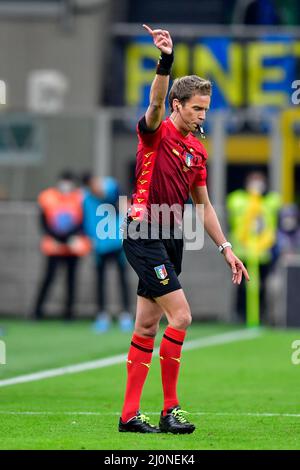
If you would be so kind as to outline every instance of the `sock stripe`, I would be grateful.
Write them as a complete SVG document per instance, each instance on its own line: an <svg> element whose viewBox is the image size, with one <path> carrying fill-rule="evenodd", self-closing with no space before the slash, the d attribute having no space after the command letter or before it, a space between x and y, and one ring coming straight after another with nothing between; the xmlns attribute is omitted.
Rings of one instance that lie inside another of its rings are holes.
<svg viewBox="0 0 300 470"><path fill-rule="evenodd" d="M132 341L131 340L131 345L136 348L144 352L151 353L153 352L153 349L145 348L137 344Z"/></svg>
<svg viewBox="0 0 300 470"><path fill-rule="evenodd" d="M170 337L165 334L164 333L163 337L171 342L172 342L178 345L182 346L183 344L183 342L176 340Z"/></svg>

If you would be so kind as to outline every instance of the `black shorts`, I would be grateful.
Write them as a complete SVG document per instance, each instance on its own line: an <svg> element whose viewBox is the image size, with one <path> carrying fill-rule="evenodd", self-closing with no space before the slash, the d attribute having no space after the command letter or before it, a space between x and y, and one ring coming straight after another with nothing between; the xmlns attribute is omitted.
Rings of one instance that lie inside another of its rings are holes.
<svg viewBox="0 0 300 470"><path fill-rule="evenodd" d="M137 294L140 296L152 299L161 296L182 288L177 276L181 273L183 249L183 238L175 238L171 235L169 239L145 239L141 238L131 239L127 233L127 238L123 240L124 251L129 262L137 274L139 279Z"/></svg>

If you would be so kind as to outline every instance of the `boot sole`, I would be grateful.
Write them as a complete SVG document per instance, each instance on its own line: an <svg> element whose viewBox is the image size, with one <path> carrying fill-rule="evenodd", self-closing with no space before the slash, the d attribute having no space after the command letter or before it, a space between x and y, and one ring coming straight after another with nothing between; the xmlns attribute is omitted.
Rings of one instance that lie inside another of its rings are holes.
<svg viewBox="0 0 300 470"><path fill-rule="evenodd" d="M196 429L190 430L183 429L177 430L165 430L161 429L161 433L179 434L192 434L195 430Z"/></svg>
<svg viewBox="0 0 300 470"><path fill-rule="evenodd" d="M156 432L146 431L146 432L138 430L122 428L119 428L118 431L121 432L133 433L150 434L156 434L161 433L161 431L159 428Z"/></svg>
<svg viewBox="0 0 300 470"><path fill-rule="evenodd" d="M152 431L146 432L144 432L136 430L137 431L133 430L129 430L119 429L119 432L132 433L150 434L157 434L162 433L162 431L150 432Z"/></svg>

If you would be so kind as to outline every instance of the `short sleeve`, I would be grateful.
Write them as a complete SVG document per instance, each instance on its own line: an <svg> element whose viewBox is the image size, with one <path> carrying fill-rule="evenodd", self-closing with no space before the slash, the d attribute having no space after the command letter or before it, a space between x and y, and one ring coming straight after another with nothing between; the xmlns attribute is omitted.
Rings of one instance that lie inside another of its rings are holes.
<svg viewBox="0 0 300 470"><path fill-rule="evenodd" d="M204 166L200 168L195 178L193 185L193 187L204 186L206 186L207 180L207 171L206 166Z"/></svg>
<svg viewBox="0 0 300 470"><path fill-rule="evenodd" d="M137 125L137 132L139 139L142 143L148 147L157 147L162 137L164 126L164 121L160 124L158 128L154 131L147 129L147 126L145 116L143 116L140 120Z"/></svg>

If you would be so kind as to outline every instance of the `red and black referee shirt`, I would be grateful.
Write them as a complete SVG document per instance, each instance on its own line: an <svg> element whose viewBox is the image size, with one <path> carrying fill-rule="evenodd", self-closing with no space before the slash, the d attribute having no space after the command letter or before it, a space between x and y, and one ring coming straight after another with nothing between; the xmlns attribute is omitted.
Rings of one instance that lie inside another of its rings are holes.
<svg viewBox="0 0 300 470"><path fill-rule="evenodd" d="M170 207L175 204L183 211L184 205L188 200L191 189L195 186L205 186L207 177L206 163L208 155L202 143L191 133L186 136L182 135L175 127L170 118L166 118L154 132L147 130L145 116L137 124L138 142L136 168L135 175L136 179L135 188L132 198L132 204L130 215L134 220L144 220L145 208L150 215L152 204L159 205L166 204Z"/></svg>

